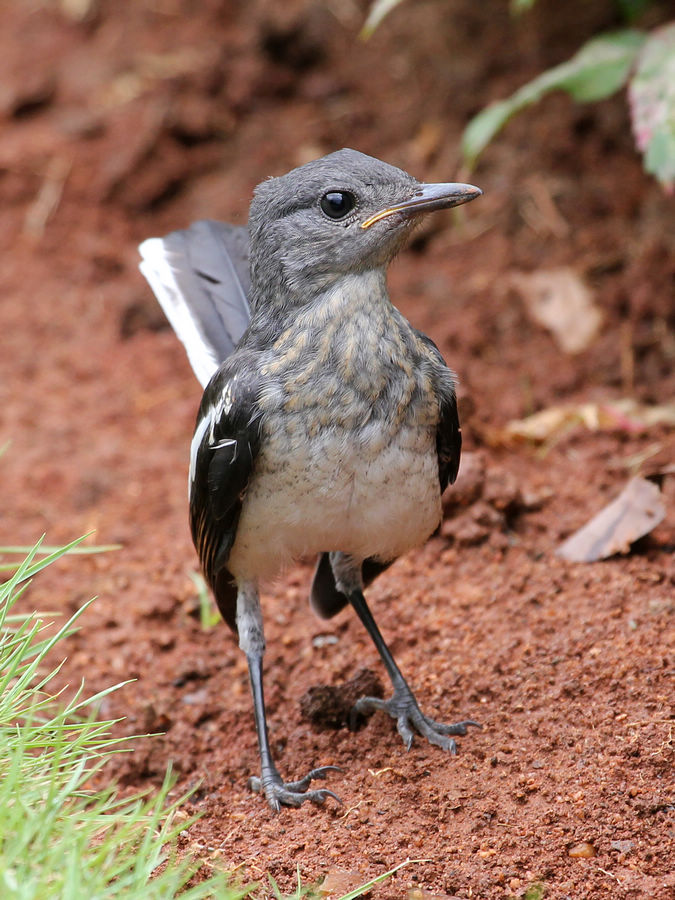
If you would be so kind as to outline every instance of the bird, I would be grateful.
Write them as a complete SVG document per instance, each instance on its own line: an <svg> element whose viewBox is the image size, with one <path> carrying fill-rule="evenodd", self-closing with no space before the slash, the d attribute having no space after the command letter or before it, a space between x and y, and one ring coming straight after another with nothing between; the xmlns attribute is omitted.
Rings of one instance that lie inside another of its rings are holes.
<svg viewBox="0 0 675 900"><path fill-rule="evenodd" d="M309 604L320 617L329 618L351 605L373 641L393 685L391 698L362 697L352 711L355 718L379 709L391 715L408 751L416 733L454 755L456 735L465 735L473 719L443 725L424 714L382 636L364 596L364 589L398 557L424 542L441 525L441 493L457 476L461 447L455 377L431 339L413 327L389 299L386 270L424 215L475 200L483 191L468 183L423 183L401 169L347 147L261 182L254 190L246 227L204 219L162 238L149 238L140 245L141 268L182 343L204 390L190 447L189 514L192 538L222 618L234 632L247 661L259 751L260 774L249 779L252 789L263 794L272 810L340 799L332 790L311 785L341 768L331 765L316 767L299 779L284 780L272 757L263 690L264 631L259 586L299 558L316 558Z"/></svg>

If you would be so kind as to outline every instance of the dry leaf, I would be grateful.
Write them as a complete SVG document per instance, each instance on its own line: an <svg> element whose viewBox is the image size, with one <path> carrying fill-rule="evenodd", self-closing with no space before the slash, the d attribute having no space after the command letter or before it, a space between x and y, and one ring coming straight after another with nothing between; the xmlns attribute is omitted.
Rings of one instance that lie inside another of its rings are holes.
<svg viewBox="0 0 675 900"><path fill-rule="evenodd" d="M99 0L60 0L60 7L62 12L70 19L77 22L83 22L94 15L99 5Z"/></svg>
<svg viewBox="0 0 675 900"><path fill-rule="evenodd" d="M319 889L320 894L325 897L336 897L344 895L357 888L367 880L364 875L357 870L334 870L329 872L324 879Z"/></svg>
<svg viewBox="0 0 675 900"><path fill-rule="evenodd" d="M572 354L580 353L590 346L598 332L602 321L602 316L594 301L592 292L571 268L556 268L529 273L511 273L510 283L523 298L528 312L533 320L549 330L559 346L564 352Z"/></svg>
<svg viewBox="0 0 675 900"><path fill-rule="evenodd" d="M520 420L515 420L506 425L505 434L506 438L520 438L537 442L542 442L557 436L571 427L580 424L591 430L613 430L631 433L638 433L658 424L675 425L675 403L659 405L648 405L640 404L628 397L608 404L588 403L584 404L572 404L550 407Z"/></svg>
<svg viewBox="0 0 675 900"><path fill-rule="evenodd" d="M647 534L665 518L665 508L658 485L637 476L630 480L619 496L557 548L556 555L574 562L590 562L628 551L632 543Z"/></svg>

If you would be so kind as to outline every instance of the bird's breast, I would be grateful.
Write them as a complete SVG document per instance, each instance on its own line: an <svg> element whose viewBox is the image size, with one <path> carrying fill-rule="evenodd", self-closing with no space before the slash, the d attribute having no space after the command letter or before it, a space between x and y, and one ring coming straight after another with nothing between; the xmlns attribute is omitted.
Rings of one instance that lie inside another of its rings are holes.
<svg viewBox="0 0 675 900"><path fill-rule="evenodd" d="M371 435L345 433L342 429L321 429L313 439L294 439L282 428L259 455L245 499L228 567L237 578L270 577L294 559L326 551L340 550L358 558L376 557L383 560L393 559L425 540L437 525L441 511L437 461L433 437L428 429L403 428L393 437L371 430Z"/></svg>
<svg viewBox="0 0 675 900"><path fill-rule="evenodd" d="M393 559L425 540L438 525L441 513L435 423L432 400L418 401L416 414L409 408L418 389L414 379L402 378L400 384L389 384L386 403L379 397L369 399L359 388L336 379L334 373L322 379L323 388L284 391L282 405L264 418L261 448L248 489L228 567L237 578L269 577L295 558L337 549L359 558Z"/></svg>
<svg viewBox="0 0 675 900"><path fill-rule="evenodd" d="M341 551L359 558L375 557L387 562L427 539L439 523L441 510L436 437L439 412L433 365L422 341L383 294L363 304L354 299L364 293L342 290L328 296L320 307L307 308L274 342L260 367L263 384L258 401L261 413L261 441L227 568L238 578L269 577L294 558L326 551Z"/></svg>

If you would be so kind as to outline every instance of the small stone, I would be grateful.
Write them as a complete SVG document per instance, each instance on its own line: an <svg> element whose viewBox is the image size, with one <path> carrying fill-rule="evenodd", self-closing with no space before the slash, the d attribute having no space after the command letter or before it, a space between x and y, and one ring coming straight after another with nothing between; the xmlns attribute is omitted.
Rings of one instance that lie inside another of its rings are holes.
<svg viewBox="0 0 675 900"><path fill-rule="evenodd" d="M503 528L504 522L503 515L483 500L479 500L467 510L454 517L443 522L441 529L442 536L454 540L458 546L462 547L478 545L490 537L492 533Z"/></svg>
<svg viewBox="0 0 675 900"><path fill-rule="evenodd" d="M415 887L408 893L408 900L461 900L454 895L431 893L421 887Z"/></svg>
<svg viewBox="0 0 675 900"><path fill-rule="evenodd" d="M535 511L541 509L554 495L553 489L547 486L533 489L523 488L520 493L520 503L522 508L527 511Z"/></svg>
<svg viewBox="0 0 675 900"><path fill-rule="evenodd" d="M208 700L208 692L206 688L202 688L198 690L184 694L181 699L184 704L192 706L196 705L200 705L204 703Z"/></svg>
<svg viewBox="0 0 675 900"><path fill-rule="evenodd" d="M321 648L325 646L337 644L339 640L338 636L334 634L324 633L315 636L312 640L312 645L316 648Z"/></svg>
<svg viewBox="0 0 675 900"><path fill-rule="evenodd" d="M616 851L620 853L627 854L631 852L634 847L634 842L630 840L615 840L610 843L610 849Z"/></svg>
<svg viewBox="0 0 675 900"><path fill-rule="evenodd" d="M443 503L445 509L454 509L458 507L468 507L481 497L486 475L486 463L484 455L477 451L465 451L462 455L457 479L454 485L444 494Z"/></svg>
<svg viewBox="0 0 675 900"><path fill-rule="evenodd" d="M510 513L523 506L517 477L507 470L502 468L493 467L488 471L483 490L483 499L495 509L501 513Z"/></svg>

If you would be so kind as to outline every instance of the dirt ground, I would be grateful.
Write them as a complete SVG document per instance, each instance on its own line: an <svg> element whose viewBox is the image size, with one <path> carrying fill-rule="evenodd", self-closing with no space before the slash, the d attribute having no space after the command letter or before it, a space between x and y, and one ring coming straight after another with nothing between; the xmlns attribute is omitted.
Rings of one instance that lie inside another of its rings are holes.
<svg viewBox="0 0 675 900"><path fill-rule="evenodd" d="M244 881L272 873L283 889L328 875L335 895L410 858L415 860L371 895L383 898L669 898L675 895L673 740L674 442L666 427L570 428L544 447L501 440L507 422L557 403L606 403L625 397L656 405L675 397L675 215L672 199L644 174L632 146L624 96L583 108L555 95L510 124L471 176L485 195L457 216L439 213L391 269L391 296L410 319L433 337L459 375L466 456L458 484L448 495L443 533L398 562L369 589L372 608L424 710L443 721L473 717L484 726L461 739L454 759L418 740L407 754L391 721L378 713L359 731L318 729L303 717L301 699L311 687L343 684L364 666L385 677L367 634L348 610L326 624L306 607L310 565L290 570L265 593L267 694L274 751L283 774L296 777L315 765L341 765L328 782L345 803L272 813L246 785L258 762L244 658L224 625L201 627L186 509L187 454L201 388L137 269L137 242L207 216L244 223L252 187L265 177L342 146L352 146L401 166L425 181L463 179L457 147L462 127L481 106L570 55L589 36L616 23L613 3L540 2L531 15L514 24L502 0L404 3L366 45L355 38L368 4L354 1L103 0L84 4L15 0L0 7L0 443L11 442L1 458L0 543L64 542L95 528L91 542L121 544L116 553L65 560L35 580L24 600L31 608L66 613L98 594L69 645L63 679L96 690L125 679L136 679L109 699L103 714L124 717L119 733L162 732L116 762L113 774L131 789L156 786L171 762L181 791L199 785L189 808L204 815L183 841L209 867L232 867ZM625 555L590 564L567 563L553 554L558 544L610 500L637 471L658 480L668 517ZM529 315L512 276L568 266L590 286L604 320L589 349L571 356ZM666 3L651 7L651 22L667 15Z"/></svg>

